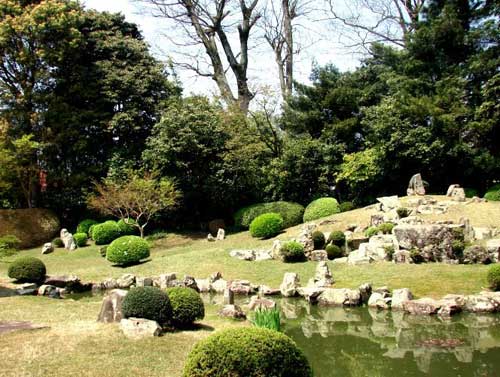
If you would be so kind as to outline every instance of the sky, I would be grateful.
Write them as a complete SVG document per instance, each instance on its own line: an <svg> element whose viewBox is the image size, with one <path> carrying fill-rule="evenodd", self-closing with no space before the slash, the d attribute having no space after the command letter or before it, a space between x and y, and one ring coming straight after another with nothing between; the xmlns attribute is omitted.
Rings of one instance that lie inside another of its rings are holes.
<svg viewBox="0 0 500 377"><path fill-rule="evenodd" d="M304 47L296 59L295 70L295 79L301 82L309 82L309 76L314 63L321 65L332 63L342 71L354 69L359 63L359 57L345 50L339 42L333 37L334 33L329 31L326 26L312 30L316 23L310 22L304 25L311 30L299 29L298 33L305 33L311 40L304 43ZM125 15L127 21L135 23L139 26L154 55L161 60L167 61L169 56L174 56L179 48L163 35L171 34L172 30L168 21L160 18L154 18L141 12L137 2L129 0L82 0L86 7L100 11L119 12ZM272 53L263 45L250 53L251 57L248 74L250 81L255 83L259 86L268 86L278 91L278 77ZM185 94L216 94L217 90L213 80L196 76L193 72L178 70L176 70L183 85Z"/></svg>

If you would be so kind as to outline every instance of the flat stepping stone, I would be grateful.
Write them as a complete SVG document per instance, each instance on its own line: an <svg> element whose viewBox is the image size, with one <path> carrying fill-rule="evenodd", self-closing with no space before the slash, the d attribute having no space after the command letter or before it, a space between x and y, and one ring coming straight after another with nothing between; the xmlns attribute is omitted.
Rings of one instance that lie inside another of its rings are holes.
<svg viewBox="0 0 500 377"><path fill-rule="evenodd" d="M24 321L0 321L0 334L1 334L14 331L23 330L36 330L41 329L48 328L48 326L39 325Z"/></svg>

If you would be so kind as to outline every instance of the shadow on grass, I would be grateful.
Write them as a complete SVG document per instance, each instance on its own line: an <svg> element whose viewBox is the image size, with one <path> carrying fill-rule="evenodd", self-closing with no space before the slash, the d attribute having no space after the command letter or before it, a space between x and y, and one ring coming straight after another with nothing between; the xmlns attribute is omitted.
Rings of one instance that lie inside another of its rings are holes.
<svg viewBox="0 0 500 377"><path fill-rule="evenodd" d="M215 328L211 326L201 323L195 323L190 325L184 326L180 326L173 328L170 329L170 332L184 332L189 331L193 332L200 331L206 331L211 332L215 331Z"/></svg>
<svg viewBox="0 0 500 377"><path fill-rule="evenodd" d="M150 258L148 259L134 263L127 264L125 265L117 264L113 264L112 267L114 267L124 269L135 266L138 266L152 261L152 259Z"/></svg>
<svg viewBox="0 0 500 377"><path fill-rule="evenodd" d="M0 285L0 298L5 297L9 297L16 296L17 294L16 290Z"/></svg>

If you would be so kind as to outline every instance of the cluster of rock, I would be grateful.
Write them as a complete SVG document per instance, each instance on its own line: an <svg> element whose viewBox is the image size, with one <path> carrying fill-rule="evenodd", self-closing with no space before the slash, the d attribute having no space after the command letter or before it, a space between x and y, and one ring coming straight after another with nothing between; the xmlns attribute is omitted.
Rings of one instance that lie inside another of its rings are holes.
<svg viewBox="0 0 500 377"><path fill-rule="evenodd" d="M225 231L222 227L217 230L217 234L215 238L210 232L207 236L207 240L210 242L223 241L225 238Z"/></svg>
<svg viewBox="0 0 500 377"><path fill-rule="evenodd" d="M60 232L60 238L64 245L64 248L70 251L73 251L77 249L76 241L75 240L72 234L67 229L63 228ZM43 244L41 254L48 254L53 252L54 250L54 245L50 242Z"/></svg>
<svg viewBox="0 0 500 377"><path fill-rule="evenodd" d="M44 296L58 299L63 297L68 294L76 292L82 292L90 290L92 285L91 283L83 283L77 276L71 275L65 275L63 276L47 276L42 284L30 283L21 284L17 286L15 292L19 295L33 295Z"/></svg>

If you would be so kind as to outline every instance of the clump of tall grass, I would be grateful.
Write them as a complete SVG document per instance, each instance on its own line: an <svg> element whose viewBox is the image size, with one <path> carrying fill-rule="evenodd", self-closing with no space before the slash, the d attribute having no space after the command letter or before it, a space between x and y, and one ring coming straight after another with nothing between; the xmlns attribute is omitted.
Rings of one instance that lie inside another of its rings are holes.
<svg viewBox="0 0 500 377"><path fill-rule="evenodd" d="M279 309L277 307L270 309L266 309L260 308L256 310L254 314L254 318L252 322L257 327L265 328L277 331L281 331L281 320L280 313Z"/></svg>

